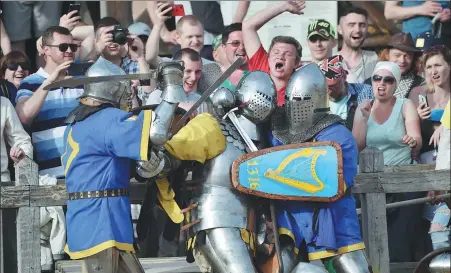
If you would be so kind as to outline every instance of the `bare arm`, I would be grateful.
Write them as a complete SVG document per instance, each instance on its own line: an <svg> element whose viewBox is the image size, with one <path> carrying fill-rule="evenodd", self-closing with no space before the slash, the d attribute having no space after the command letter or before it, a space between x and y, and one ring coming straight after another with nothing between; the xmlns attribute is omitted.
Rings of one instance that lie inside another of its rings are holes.
<svg viewBox="0 0 451 273"><path fill-rule="evenodd" d="M305 8L305 1L282 1L275 5L269 7L259 12L250 18L243 22L242 28L243 34L243 40L246 51L248 56L251 57L257 52L261 45L261 41L259 37L257 32L262 26L275 17L281 14L286 11L295 14L303 14L302 10Z"/></svg>
<svg viewBox="0 0 451 273"><path fill-rule="evenodd" d="M248 11L250 5L250 1L246 0L247 1L239 1L237 9L233 18L232 24L233 23L238 23L243 22L244 19Z"/></svg>
<svg viewBox="0 0 451 273"><path fill-rule="evenodd" d="M368 120L371 113L371 102L368 100L366 100L357 107L354 118L352 133L357 142L359 152L363 150L366 146L366 139L368 126L367 125Z"/></svg>
<svg viewBox="0 0 451 273"><path fill-rule="evenodd" d="M24 124L29 124L38 114L40 112L43 105L48 94L48 90L44 90L44 87L58 80L64 79L67 70L72 63L72 61L66 61L57 67L41 85L36 91L34 91L31 97L23 98L19 100L16 106L16 112L19 117L20 121Z"/></svg>
<svg viewBox="0 0 451 273"><path fill-rule="evenodd" d="M418 116L417 111L412 101L408 99L404 102L402 112L405 121L406 133L409 136L415 139L416 141L416 145L413 149L413 154L419 155L420 150L422 146L422 140L420 128L420 121Z"/></svg>
<svg viewBox="0 0 451 273"><path fill-rule="evenodd" d="M386 19L393 20L405 20L417 16L433 16L441 10L440 4L432 1L426 1L421 5L409 7L403 7L399 5L401 1L386 1L384 9L384 15Z"/></svg>
<svg viewBox="0 0 451 273"><path fill-rule="evenodd" d="M73 29L71 33L72 33L74 39L81 41L82 41L80 49L80 58L81 60L85 60L88 56L94 49L94 45L95 35L93 26L78 26Z"/></svg>
<svg viewBox="0 0 451 273"><path fill-rule="evenodd" d="M160 33L162 29L164 24L154 24L152 31L150 35L146 44L146 49L145 58L151 69L155 69L158 67L160 60L159 62L159 57L158 55L159 51L160 37Z"/></svg>
<svg viewBox="0 0 451 273"><path fill-rule="evenodd" d="M152 25L156 25L159 20L157 12L158 4L161 4L157 1L147 1L147 9ZM172 36L170 31L167 28L165 24L164 23L160 32L160 36L163 41L167 43L170 43L177 44L174 37ZM172 4L173 1L169 1L165 3L168 4Z"/></svg>
<svg viewBox="0 0 451 273"><path fill-rule="evenodd" d="M8 35L4 27L2 20L0 20L0 37L1 41L0 42L0 46L2 50L4 55L8 54L11 50L11 43Z"/></svg>

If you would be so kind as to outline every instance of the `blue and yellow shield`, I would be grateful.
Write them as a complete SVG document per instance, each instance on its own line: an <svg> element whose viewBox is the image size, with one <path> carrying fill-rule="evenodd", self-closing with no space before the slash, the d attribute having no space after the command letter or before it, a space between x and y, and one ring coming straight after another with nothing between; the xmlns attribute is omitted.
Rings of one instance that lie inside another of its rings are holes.
<svg viewBox="0 0 451 273"><path fill-rule="evenodd" d="M346 190L343 175L342 151L339 144L332 142L312 142L310 143L294 144L275 147L262 150L244 155L237 159L234 163L232 169L232 181L233 185L237 190L249 194L271 199L325 202L332 202L340 198Z"/></svg>

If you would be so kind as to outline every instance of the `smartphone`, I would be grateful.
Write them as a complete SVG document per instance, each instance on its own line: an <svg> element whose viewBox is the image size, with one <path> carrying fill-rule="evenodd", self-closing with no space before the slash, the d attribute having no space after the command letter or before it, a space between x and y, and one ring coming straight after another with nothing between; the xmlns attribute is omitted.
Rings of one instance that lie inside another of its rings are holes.
<svg viewBox="0 0 451 273"><path fill-rule="evenodd" d="M81 5L79 4L70 4L69 6L69 10L68 14L69 13L75 10L78 12L71 17L76 16L80 16L80 11Z"/></svg>
<svg viewBox="0 0 451 273"><path fill-rule="evenodd" d="M173 5L172 8L172 14L173 18L175 16L183 16L185 15L184 6L180 4L178 5Z"/></svg>
<svg viewBox="0 0 451 273"><path fill-rule="evenodd" d="M68 75L71 76L84 76L89 68L93 63L85 62L87 63L72 63L70 67L68 69Z"/></svg>
<svg viewBox="0 0 451 273"><path fill-rule="evenodd" d="M420 103L424 103L426 108L427 106L428 108L428 104L427 97L421 94L419 94L418 97L419 97L419 101Z"/></svg>

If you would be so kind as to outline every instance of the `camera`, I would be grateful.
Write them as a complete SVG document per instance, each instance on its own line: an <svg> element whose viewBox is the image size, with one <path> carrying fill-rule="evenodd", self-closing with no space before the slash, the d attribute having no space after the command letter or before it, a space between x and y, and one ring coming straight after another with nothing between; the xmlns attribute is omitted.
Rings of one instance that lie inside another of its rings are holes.
<svg viewBox="0 0 451 273"><path fill-rule="evenodd" d="M110 32L113 36L113 42L118 44L121 45L125 45L127 42L129 33L128 30L129 29L123 28L119 25L116 25L112 31Z"/></svg>

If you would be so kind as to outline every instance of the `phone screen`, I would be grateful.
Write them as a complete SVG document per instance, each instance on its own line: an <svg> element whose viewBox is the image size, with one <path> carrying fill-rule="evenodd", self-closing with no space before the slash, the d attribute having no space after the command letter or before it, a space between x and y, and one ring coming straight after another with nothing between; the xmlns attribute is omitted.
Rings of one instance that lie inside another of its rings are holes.
<svg viewBox="0 0 451 273"><path fill-rule="evenodd" d="M72 64L68 69L68 75L71 76L84 76L89 68L93 63L72 63Z"/></svg>

